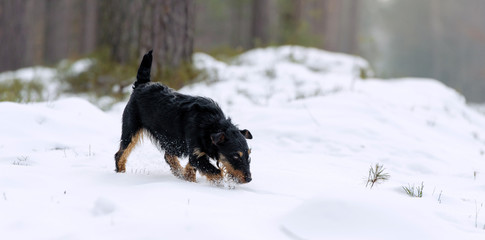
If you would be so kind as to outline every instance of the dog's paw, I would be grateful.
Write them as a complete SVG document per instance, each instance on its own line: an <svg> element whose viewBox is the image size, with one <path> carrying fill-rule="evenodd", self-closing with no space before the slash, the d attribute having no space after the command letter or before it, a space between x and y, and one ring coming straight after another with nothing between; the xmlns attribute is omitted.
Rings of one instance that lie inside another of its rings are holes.
<svg viewBox="0 0 485 240"><path fill-rule="evenodd" d="M223 175L221 174L223 173L220 173L216 174L205 174L205 176L210 183L218 185L222 183L224 179Z"/></svg>
<svg viewBox="0 0 485 240"><path fill-rule="evenodd" d="M185 180L191 182L196 182L196 169L193 167L189 165L187 165L184 169L182 177Z"/></svg>

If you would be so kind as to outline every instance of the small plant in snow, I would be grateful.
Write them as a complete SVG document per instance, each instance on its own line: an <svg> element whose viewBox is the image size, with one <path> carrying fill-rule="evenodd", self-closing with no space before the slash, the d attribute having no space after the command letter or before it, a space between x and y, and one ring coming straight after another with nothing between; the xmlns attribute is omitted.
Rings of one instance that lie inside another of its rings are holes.
<svg viewBox="0 0 485 240"><path fill-rule="evenodd" d="M475 202L475 206L476 210L475 215L475 228L478 228L478 216L480 212L482 207L483 207L483 203L480 204L480 208L479 209L476 199ZM484 228L485 230L485 226L484 224Z"/></svg>
<svg viewBox="0 0 485 240"><path fill-rule="evenodd" d="M16 160L11 164L21 166L27 166L31 164L28 163L28 159L29 157L27 156L21 156L16 158L18 159Z"/></svg>
<svg viewBox="0 0 485 240"><path fill-rule="evenodd" d="M421 186L414 187L416 186L410 186L409 183L407 187L403 186L402 187L406 194L412 197L417 197L421 198L423 195L424 184L422 181Z"/></svg>
<svg viewBox="0 0 485 240"><path fill-rule="evenodd" d="M440 205L442 203L442 199L441 201L443 191L441 190L438 196L438 199L437 200ZM432 195L433 196L434 196L436 188L436 186L433 190Z"/></svg>
<svg viewBox="0 0 485 240"><path fill-rule="evenodd" d="M276 77L276 72L274 68L269 68L265 70L265 75L270 79L275 79Z"/></svg>
<svg viewBox="0 0 485 240"><path fill-rule="evenodd" d="M376 162L375 166L371 166L369 170L369 173L366 185L366 188L368 185L371 189L375 184L388 180L390 177L390 175L389 174L384 172L385 168L382 167L384 166L377 163Z"/></svg>

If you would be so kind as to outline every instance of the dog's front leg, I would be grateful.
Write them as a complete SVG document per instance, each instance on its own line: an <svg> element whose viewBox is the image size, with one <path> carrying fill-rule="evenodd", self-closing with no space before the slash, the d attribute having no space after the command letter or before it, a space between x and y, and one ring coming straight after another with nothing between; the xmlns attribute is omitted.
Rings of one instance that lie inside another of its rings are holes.
<svg viewBox="0 0 485 240"><path fill-rule="evenodd" d="M196 182L196 168L191 165L190 163L191 162L187 163L184 169L183 174L183 178L187 181L192 182Z"/></svg>
<svg viewBox="0 0 485 240"><path fill-rule="evenodd" d="M223 178L221 170L215 167L215 166L210 163L208 156L199 152L195 153L189 157L189 162L190 166L195 167L203 175L210 181L215 183L220 182Z"/></svg>

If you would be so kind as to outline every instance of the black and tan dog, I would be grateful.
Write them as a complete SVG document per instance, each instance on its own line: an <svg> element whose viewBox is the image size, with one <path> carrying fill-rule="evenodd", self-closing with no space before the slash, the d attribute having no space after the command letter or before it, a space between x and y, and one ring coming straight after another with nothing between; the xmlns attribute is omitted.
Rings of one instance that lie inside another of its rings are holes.
<svg viewBox="0 0 485 240"><path fill-rule="evenodd" d="M245 139L252 139L251 133L247 130L239 130L224 114L220 108L213 100L202 97L185 95L177 92L164 85L150 82L150 72L152 61L152 51L145 54L138 70L137 79L134 84L132 94L128 103L124 110L122 120L122 132L119 152L115 153L116 172L124 172L128 156L143 135L149 136L156 145L165 152L165 159L174 175L187 181L196 182L196 169L211 181L221 181L224 176L219 163L225 168L228 175L238 183L247 183L251 181L250 164L250 150ZM188 164L183 168L177 158L189 156ZM210 161L210 157L218 162L216 168Z"/></svg>

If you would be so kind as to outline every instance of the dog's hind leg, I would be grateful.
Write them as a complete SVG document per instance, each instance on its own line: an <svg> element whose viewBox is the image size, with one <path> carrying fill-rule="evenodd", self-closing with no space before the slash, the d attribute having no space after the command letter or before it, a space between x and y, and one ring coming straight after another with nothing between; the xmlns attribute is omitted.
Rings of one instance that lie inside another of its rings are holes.
<svg viewBox="0 0 485 240"><path fill-rule="evenodd" d="M125 172L126 170L126 165L127 159L133 149L143 136L143 131L142 129L132 130L134 129L127 126L129 124L124 124L122 132L122 135L120 143L120 147L118 151L115 155L115 158L116 172Z"/></svg>
<svg viewBox="0 0 485 240"><path fill-rule="evenodd" d="M126 170L125 166L129 155L139 141L143 136L143 130L138 120L135 116L137 115L134 106L133 102L130 100L125 109L123 113L122 122L122 132L121 136L120 147L118 151L115 155L116 172L125 172Z"/></svg>
<svg viewBox="0 0 485 240"><path fill-rule="evenodd" d="M183 169L177 157L178 156L167 154L169 153L165 153L164 157L166 161L169 165L172 173L173 175L179 178L183 178Z"/></svg>
<svg viewBox="0 0 485 240"><path fill-rule="evenodd" d="M119 151L115 154L116 172L125 172L126 170L126 165L127 159L131 152L142 137L143 133L143 130L138 130L137 132L130 137L124 138L122 138Z"/></svg>

